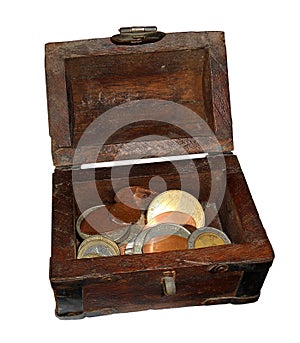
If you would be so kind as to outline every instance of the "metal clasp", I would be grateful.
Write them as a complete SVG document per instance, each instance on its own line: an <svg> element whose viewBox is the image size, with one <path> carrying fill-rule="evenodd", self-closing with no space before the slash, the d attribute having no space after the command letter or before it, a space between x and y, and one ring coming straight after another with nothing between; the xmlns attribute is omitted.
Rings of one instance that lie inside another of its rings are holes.
<svg viewBox="0 0 300 343"><path fill-rule="evenodd" d="M164 295L168 296L175 295L176 293L175 273L175 272L176 271L173 271L169 272L164 272L161 280L162 288Z"/></svg>
<svg viewBox="0 0 300 343"><path fill-rule="evenodd" d="M162 39L166 35L163 32L157 31L157 27L153 26L144 26L146 27L138 26L131 27L123 27L119 29L120 33L111 37L111 41L115 44L124 45L133 45L151 43L156 42Z"/></svg>

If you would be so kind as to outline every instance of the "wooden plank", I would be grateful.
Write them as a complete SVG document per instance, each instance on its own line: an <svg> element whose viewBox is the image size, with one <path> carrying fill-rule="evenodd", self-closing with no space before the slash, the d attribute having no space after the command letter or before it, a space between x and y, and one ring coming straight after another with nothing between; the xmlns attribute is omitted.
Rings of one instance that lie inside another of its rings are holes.
<svg viewBox="0 0 300 343"><path fill-rule="evenodd" d="M74 259L76 256L76 239L74 227L74 208L72 182L71 174L59 173L55 172L53 175L52 216L52 243L51 254L53 261L65 261L69 259Z"/></svg>
<svg viewBox="0 0 300 343"><path fill-rule="evenodd" d="M199 153L199 151L212 152L218 151L223 152L232 146L230 140L217 143L216 140L209 137L205 137L184 138L175 138L171 140L164 139L148 141L135 141L123 143L106 144L100 147L98 146L83 146L78 150L71 148L61 148L53 152L53 158L57 167L65 167L73 165L78 165L90 163L107 162L117 160L123 160L156 157L174 156ZM224 150L219 151L221 145Z"/></svg>
<svg viewBox="0 0 300 343"><path fill-rule="evenodd" d="M226 245L199 249L195 249L180 251L174 251L152 254L107 257L103 258L58 261L52 266L51 273L51 280L53 284L68 283L83 281L88 280L95 282L102 282L107 279L112 280L120 278L122 274L143 272L147 271L158 270L162 271L167 270L173 270L195 266L199 267L204 272L209 270L213 264L223 264L232 265L235 270L239 263L242 267L247 268L247 264L256 263L263 263L272 261L273 254L269 242L265 240L252 243ZM145 279L148 274L145 273Z"/></svg>
<svg viewBox="0 0 300 343"><path fill-rule="evenodd" d="M53 207L52 256L50 262L50 278L57 304L56 312L59 317L72 317L81 318L85 316L141 310L152 308L163 308L220 303L243 303L257 300L266 275L274 257L273 251L258 217L256 210L236 156L232 155L215 155L208 158L178 162L182 168L180 180L174 165L169 162L139 165L134 166L129 176L126 173L126 167L118 167L114 181L116 187L121 186L123 178L129 178L133 185L146 186L153 176L162 176L169 188L180 188L180 181L190 181L189 193L193 194L194 184L191 177L191 162L195 166L201 185L200 201L208 201L211 185L211 168L210 159L214 160L215 171L224 171L224 158L227 172L227 188L221 209L218 214L220 222L234 244L197 249L127 256L119 256L88 259L76 259L76 248L77 244L74 221L80 212L75 211L73 190L81 192L86 199L86 207L94 205L97 200L91 197L90 187L94 182L104 203L112 202L115 193L111 182L111 168L99 168L93 174L88 170L69 171L56 170L53 177ZM163 296L161 281L166 272L175 274L177 293L171 297Z"/></svg>
<svg viewBox="0 0 300 343"><path fill-rule="evenodd" d="M228 174L227 184L228 190L232 199L237 216L239 218L241 227L245 242L253 242L261 240L266 240L267 238L266 232L263 226L253 200L249 189L244 176L241 172L236 174Z"/></svg>
<svg viewBox="0 0 300 343"><path fill-rule="evenodd" d="M200 117L207 121L219 140L223 151L233 150L232 137L224 36L222 32L190 32L168 34L158 43L139 46L118 46L111 43L109 39L100 39L46 44L46 68L48 103L50 133L52 140L53 161L56 166L65 166L72 165L75 146L88 124L106 110L121 103L134 99L146 99L158 97L180 103L197 112ZM203 145L195 145L188 137L185 141L187 154L205 151L217 151L212 140L203 140ZM123 134L111 142L110 153L103 152L104 156L99 156L99 161L113 160L118 152L118 145ZM136 155L148 147L136 143L131 146L131 151ZM171 155L177 153L172 147L173 143L160 148L166 150L159 155ZM90 161L88 148L82 152L82 161ZM129 141L139 133L134 132L124 139ZM170 140L176 142L176 136L170 136ZM170 131L168 126L164 131ZM143 130L140 135L145 135Z"/></svg>

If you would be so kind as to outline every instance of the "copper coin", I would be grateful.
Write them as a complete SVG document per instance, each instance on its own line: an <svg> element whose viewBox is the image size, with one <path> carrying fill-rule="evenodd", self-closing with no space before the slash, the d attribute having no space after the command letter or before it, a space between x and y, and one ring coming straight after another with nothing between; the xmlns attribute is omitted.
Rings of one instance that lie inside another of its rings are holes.
<svg viewBox="0 0 300 343"><path fill-rule="evenodd" d="M148 253L161 252L175 250L180 250L187 249L188 243L187 238L182 237L174 235L170 236L163 236L155 237L151 239L144 244L142 249L143 253Z"/></svg>
<svg viewBox="0 0 300 343"><path fill-rule="evenodd" d="M78 218L76 222L76 229L80 237L84 239L88 238L89 236L98 234L97 229L98 220L96 223L92 223L95 221L95 217L93 220L93 216L95 216L95 213L97 213L101 212L101 208L106 206L102 205L98 205L100 206L96 206L89 208L83 212L81 214ZM93 212L94 214L88 219L87 219Z"/></svg>
<svg viewBox="0 0 300 343"><path fill-rule="evenodd" d="M195 221L191 215L182 212L176 211L168 211L170 212L166 212L159 214L152 219L145 225L144 229L155 226L158 224L165 223L169 223L178 224L188 228L189 231L192 232L196 229L196 225Z"/></svg>
<svg viewBox="0 0 300 343"><path fill-rule="evenodd" d="M142 254L143 252L143 246L147 243L152 239L157 237L178 236L185 238L187 241L188 237L189 239L190 233L187 229L180 225L171 223L162 223L164 224L159 224L153 227L151 227L146 230L141 231L141 232L135 239L133 243L132 253L135 254Z"/></svg>
<svg viewBox="0 0 300 343"><path fill-rule="evenodd" d="M122 203L132 208L135 208L143 210L147 209L150 203L154 198L157 194L157 193L149 189L138 186L133 186L129 187L126 187L119 190L116 194L114 198L115 202L120 203Z"/></svg>
<svg viewBox="0 0 300 343"><path fill-rule="evenodd" d="M125 252L127 244L124 244L119 246L120 253L121 255L125 255Z"/></svg>
<svg viewBox="0 0 300 343"><path fill-rule="evenodd" d="M132 208L124 204L120 203L114 203L116 204L108 205L106 206L109 212L112 219L112 221L118 222L124 224L122 223L130 224L134 223L138 221L141 215L141 211L138 209Z"/></svg>
<svg viewBox="0 0 300 343"><path fill-rule="evenodd" d="M109 205L102 205L93 207L85 211L78 219L76 225L77 230L79 234L82 238L86 238L92 235L101 234L107 234L114 231L122 229L130 224L137 222L141 216L141 211L136 209L131 208L125 205L120 203ZM125 235L124 229L120 231L120 239L123 234Z"/></svg>

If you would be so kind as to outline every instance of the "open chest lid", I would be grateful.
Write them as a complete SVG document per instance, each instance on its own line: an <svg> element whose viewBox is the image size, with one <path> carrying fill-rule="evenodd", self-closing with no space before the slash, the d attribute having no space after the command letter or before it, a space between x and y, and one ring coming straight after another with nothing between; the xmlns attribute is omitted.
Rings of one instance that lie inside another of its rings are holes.
<svg viewBox="0 0 300 343"><path fill-rule="evenodd" d="M187 32L167 34L157 42L130 45L114 44L110 38L85 40L46 44L46 77L50 134L52 141L52 153L54 165L58 167L69 167L82 164L108 161L212 152L228 152L233 150L232 127L230 108L226 53L223 32Z"/></svg>

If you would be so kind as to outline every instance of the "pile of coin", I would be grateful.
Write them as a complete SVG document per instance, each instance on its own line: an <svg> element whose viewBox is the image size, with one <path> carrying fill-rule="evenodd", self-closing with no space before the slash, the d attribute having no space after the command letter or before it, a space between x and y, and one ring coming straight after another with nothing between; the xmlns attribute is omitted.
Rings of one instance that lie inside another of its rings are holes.
<svg viewBox="0 0 300 343"><path fill-rule="evenodd" d="M226 234L221 230L211 227L205 227L205 215L202 205L193 195L181 190L169 190L159 194L142 187L135 186L120 189L115 196L115 204L94 206L83 212L76 221L76 229L80 238L83 239L78 249L77 258L89 258L103 256L127 255L200 248L231 243Z"/></svg>

